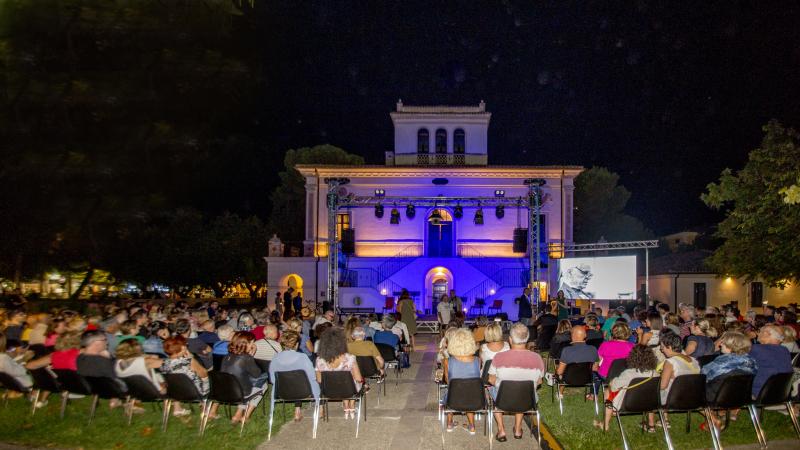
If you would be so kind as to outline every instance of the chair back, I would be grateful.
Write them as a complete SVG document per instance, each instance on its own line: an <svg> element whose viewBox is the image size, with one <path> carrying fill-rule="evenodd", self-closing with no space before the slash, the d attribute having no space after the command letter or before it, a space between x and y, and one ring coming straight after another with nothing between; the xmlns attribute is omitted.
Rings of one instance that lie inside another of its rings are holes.
<svg viewBox="0 0 800 450"><path fill-rule="evenodd" d="M481 378L482 381L485 385L488 384L489 378L489 371L491 367L492 362L491 358L490 360L485 361L483 366Z"/></svg>
<svg viewBox="0 0 800 450"><path fill-rule="evenodd" d="M118 379L107 377L98 377L86 376L85 379L91 389L92 394L98 395L99 397L104 399L119 398L124 398L127 394L125 384Z"/></svg>
<svg viewBox="0 0 800 450"><path fill-rule="evenodd" d="M666 401L663 406L668 410L675 410L684 411L693 410L705 407L706 403L706 376L703 374L687 374L676 377L673 381L668 395Z"/></svg>
<svg viewBox="0 0 800 450"><path fill-rule="evenodd" d="M337 400L349 399L357 395L358 393L351 371L321 371L321 377L322 381L321 390L322 395L328 399Z"/></svg>
<svg viewBox="0 0 800 450"><path fill-rule="evenodd" d="M757 405L769 406L786 403L790 399L791 393L793 372L773 374L766 381L762 387L755 401Z"/></svg>
<svg viewBox="0 0 800 450"><path fill-rule="evenodd" d="M447 409L458 411L478 411L486 409L486 401L484 385L480 378L449 379L446 405Z"/></svg>
<svg viewBox="0 0 800 450"><path fill-rule="evenodd" d="M550 348L552 339L555 334L558 325L542 325L539 330L537 330L536 346L539 351L547 350Z"/></svg>
<svg viewBox="0 0 800 450"><path fill-rule="evenodd" d="M212 356L212 366L214 371L220 371L222 363L226 355L222 355L214 354ZM200 361L199 358L198 361Z"/></svg>
<svg viewBox="0 0 800 450"><path fill-rule="evenodd" d="M627 369L627 362L625 358L621 358L613 361L612 362L607 375L606 379L610 381L611 380L619 376L623 371Z"/></svg>
<svg viewBox="0 0 800 450"><path fill-rule="evenodd" d="M483 298L476 298L475 301L474 306L479 307L484 307L485 305L485 299Z"/></svg>
<svg viewBox="0 0 800 450"><path fill-rule="evenodd" d="M385 362L392 362L397 361L397 359L394 348L390 345L377 343L376 346Z"/></svg>
<svg viewBox="0 0 800 450"><path fill-rule="evenodd" d="M269 368L271 361L267 360L259 359L255 359L254 361L261 371L263 373L267 373L269 372Z"/></svg>
<svg viewBox="0 0 800 450"><path fill-rule="evenodd" d="M726 409L739 408L752 403L751 393L754 376L749 374L735 374L726 376L722 382L716 395L711 404L715 407Z"/></svg>
<svg viewBox="0 0 800 450"><path fill-rule="evenodd" d="M0 384L7 389L23 393L27 393L30 389L23 386L19 380L8 374L4 372L0 372Z"/></svg>
<svg viewBox="0 0 800 450"><path fill-rule="evenodd" d="M639 377L631 380L625 392L620 410L623 413L642 413L656 410L659 408L660 394L660 378L656 377L650 378Z"/></svg>
<svg viewBox="0 0 800 450"><path fill-rule="evenodd" d="M162 400L163 396L153 383L144 376L140 375L136 375L134 376L120 378L126 385L128 395L143 402L150 402Z"/></svg>
<svg viewBox="0 0 800 450"><path fill-rule="evenodd" d="M719 355L715 354L709 354L711 355L706 355L698 357L697 360L700 366L702 367L708 364L714 360Z"/></svg>
<svg viewBox="0 0 800 450"><path fill-rule="evenodd" d="M66 369L53 369L59 383L63 388L65 390L71 393L83 395L92 395L91 388L85 378L83 377L75 371Z"/></svg>
<svg viewBox="0 0 800 450"><path fill-rule="evenodd" d="M492 308L493 309L502 309L503 301L502 299L496 299L493 301Z"/></svg>
<svg viewBox="0 0 800 450"><path fill-rule="evenodd" d="M549 354L552 359L560 359L563 349L571 345L571 342L567 341L563 341L561 342L551 342Z"/></svg>
<svg viewBox="0 0 800 450"><path fill-rule="evenodd" d="M305 372L301 370L293 370L291 371L285 371L275 372L275 381L274 392L275 398L287 401L295 401L304 400L314 396L312 390Z"/></svg>
<svg viewBox="0 0 800 450"><path fill-rule="evenodd" d="M535 389L533 381L513 381L507 380L501 382L499 388L495 402L495 407L498 409L508 413L522 413L536 409L537 405Z"/></svg>
<svg viewBox="0 0 800 450"><path fill-rule="evenodd" d="M384 309L391 310L389 309L394 309L395 305L395 301L394 297L387 297L386 296L385 301Z"/></svg>
<svg viewBox="0 0 800 450"><path fill-rule="evenodd" d="M55 393L61 392L64 390L60 385L54 374L46 366L38 369L30 370L33 381L33 388Z"/></svg>
<svg viewBox="0 0 800 450"><path fill-rule="evenodd" d="M374 357L370 356L356 356L356 359L359 370L364 378L374 377L379 375L380 373L376 363Z"/></svg>
<svg viewBox="0 0 800 450"><path fill-rule="evenodd" d="M592 383L592 368L594 363L590 362L586 362L582 363L568 363L562 376L563 384L575 386L584 386Z"/></svg>
<svg viewBox="0 0 800 450"><path fill-rule="evenodd" d="M178 373L163 374L166 383L167 397L173 400L184 402L198 402L203 400L202 395L190 378L187 375Z"/></svg>
<svg viewBox="0 0 800 450"><path fill-rule="evenodd" d="M600 345L605 341L601 338L594 338L596 339L592 339L586 340L586 344L589 345L594 346L594 347L599 349Z"/></svg>
<svg viewBox="0 0 800 450"><path fill-rule="evenodd" d="M209 374L210 387L209 398L213 401L224 404L240 404L245 402L245 395L241 386L237 378L231 374L219 371L210 371Z"/></svg>

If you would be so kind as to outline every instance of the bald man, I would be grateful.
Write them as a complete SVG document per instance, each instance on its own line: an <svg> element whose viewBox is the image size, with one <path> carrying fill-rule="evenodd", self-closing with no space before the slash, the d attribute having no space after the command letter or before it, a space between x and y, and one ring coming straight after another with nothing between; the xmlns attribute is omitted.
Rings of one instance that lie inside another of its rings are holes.
<svg viewBox="0 0 800 450"><path fill-rule="evenodd" d="M586 330L584 326L573 326L571 333L571 342L570 346L564 347L561 354L561 358L557 368L556 373L559 377L563 374L566 368L567 364L591 362L594 363L593 370L597 370L598 363L599 359L596 347L586 344Z"/></svg>

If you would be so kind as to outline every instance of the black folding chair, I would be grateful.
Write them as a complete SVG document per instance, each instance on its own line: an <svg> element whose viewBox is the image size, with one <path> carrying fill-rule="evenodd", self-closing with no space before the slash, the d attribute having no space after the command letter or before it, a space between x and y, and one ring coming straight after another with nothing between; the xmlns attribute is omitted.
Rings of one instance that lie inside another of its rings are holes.
<svg viewBox="0 0 800 450"><path fill-rule="evenodd" d="M393 347L386 344L375 344L384 360L386 370L393 368L395 372L396 376L396 386L399 385L399 377L401 376L402 370L399 360Z"/></svg>
<svg viewBox="0 0 800 450"><path fill-rule="evenodd" d="M706 355L698 357L697 360L700 366L702 367L708 364L713 361L717 358L718 354L709 354L711 355Z"/></svg>
<svg viewBox="0 0 800 450"><path fill-rule="evenodd" d="M126 410L128 417L128 426L132 421L133 412L135 401L138 400L143 403L148 403L163 402L165 397L153 383L144 376L140 375L120 378L126 386L127 390ZM164 414L166 414L166 408L162 413L162 428L164 430L166 418Z"/></svg>
<svg viewBox="0 0 800 450"><path fill-rule="evenodd" d="M625 392L622 403L619 409L616 409L611 401L605 402L605 407L611 409L615 412L623 443L624 450L631 449L622 425L621 418L622 415L638 415L657 411L660 406L660 378L653 378L636 378L631 380Z"/></svg>
<svg viewBox="0 0 800 450"><path fill-rule="evenodd" d="M754 376L749 374L734 374L726 376L721 382L714 398L708 401L708 405L711 410L715 410L719 409L726 410L726 416L725 425L729 425L729 410L747 408L755 428L754 408L748 408L752 403L751 393ZM720 434L717 434L717 439L721 446L721 439ZM759 432L756 430L757 438ZM716 430L715 426L712 430Z"/></svg>
<svg viewBox="0 0 800 450"><path fill-rule="evenodd" d="M222 363L226 355L224 355L212 354L212 367L214 371L220 371ZM198 355L195 355L195 357L198 361L202 361L201 360Z"/></svg>
<svg viewBox="0 0 800 450"><path fill-rule="evenodd" d="M346 400L354 400L358 402L358 407L356 417L356 438L358 438L362 407L364 395L364 387L357 389L350 371L323 371L321 374L322 381L321 390L321 401L324 408L326 423L329 419L328 406L328 402L342 402ZM366 411L365 409L364 417L366 422Z"/></svg>
<svg viewBox="0 0 800 450"><path fill-rule="evenodd" d="M91 389L86 380L80 375L76 371L64 369L52 369L56 376L59 384L63 389L61 393L62 397L60 416L63 420L70 394L88 396L92 395Z"/></svg>
<svg viewBox="0 0 800 450"><path fill-rule="evenodd" d="M594 346L595 348L599 349L600 345L605 341L601 338L596 338L594 339L590 339L586 340L586 344L589 345Z"/></svg>
<svg viewBox="0 0 800 450"><path fill-rule="evenodd" d="M356 359L359 370L368 387L373 380L377 383L383 383L383 389L385 396L385 385L384 380L385 376L381 374L373 356L357 356ZM377 396L378 400L378 404L380 404L380 388ZM365 399L365 408L366 406L366 397Z"/></svg>
<svg viewBox="0 0 800 450"><path fill-rule="evenodd" d="M595 385L593 381L593 362L585 362L583 363L573 363L567 364L564 372L560 378L556 377L555 381L551 387L551 402L557 391L558 395L559 407L560 415L563 415L563 401L561 393L561 387L581 387L585 388L585 394L588 393L588 389L591 388L594 400L595 411L595 415L599 415L598 396Z"/></svg>
<svg viewBox="0 0 800 450"><path fill-rule="evenodd" d="M202 428L204 415L206 411L207 398L203 396L194 383L186 374L173 373L175 374L163 374L166 384L166 394L164 400L164 421L162 425L162 430L166 431L168 424L169 416L174 400L183 404L201 403L201 418L200 423Z"/></svg>
<svg viewBox="0 0 800 450"><path fill-rule="evenodd" d="M486 435L488 422L490 446L492 442L492 412L491 403L487 397L487 392L480 378L467 378L465 379L450 379L447 388L447 397L442 409L441 420L441 429L442 445L445 446L445 431L447 414L452 413L456 414L475 413L485 413L486 417L484 421L484 435Z"/></svg>
<svg viewBox="0 0 800 450"><path fill-rule="evenodd" d="M21 382L12 376L4 372L0 372L0 386L2 386L5 391L3 396L4 400L4 405L7 405L9 395L9 391L14 391L19 392L25 394L29 394L31 391L31 389L23 386Z"/></svg>
<svg viewBox="0 0 800 450"><path fill-rule="evenodd" d="M46 366L38 369L30 370L33 381L33 386L34 396L31 417L35 414L36 407L42 392L49 392L53 394L59 394L63 390L55 376Z"/></svg>
<svg viewBox="0 0 800 450"><path fill-rule="evenodd" d="M627 362L625 358L621 358L613 361L612 362L606 377L607 384L609 382L613 379L619 376L623 371L627 369Z"/></svg>
<svg viewBox="0 0 800 450"><path fill-rule="evenodd" d="M86 376L85 379L89 386L93 396L90 412L89 422L90 424L93 419L99 399L121 399L126 398L127 394L125 384L118 379L106 377L96 377Z"/></svg>
<svg viewBox="0 0 800 450"><path fill-rule="evenodd" d="M767 443L766 436L757 413L756 408L761 409L768 406L779 405L785 405L793 426L799 438L800 436L800 426L792 404L791 395L793 371L785 373L780 373L770 376L762 387L755 401L748 406L752 416L754 417L754 424L760 443L763 447L767 447Z"/></svg>
<svg viewBox="0 0 800 450"><path fill-rule="evenodd" d="M536 349L540 352L550 350L551 342L555 334L557 327L556 325L541 325L537 331L536 344Z"/></svg>
<svg viewBox="0 0 800 450"><path fill-rule="evenodd" d="M712 443L715 449L720 449L718 432L712 420L712 414L706 400L706 376L702 374L688 374L674 378L666 400L659 409L659 414L662 424L666 424L665 413L686 412L686 432L690 432L691 424L691 412L698 411L705 416L708 426L715 428L711 431ZM674 450L674 446L667 426L663 426L664 434L669 450Z"/></svg>
<svg viewBox="0 0 800 450"><path fill-rule="evenodd" d="M572 342L566 341L559 342L551 342L549 351L545 363L545 367L548 371L550 366L550 361L552 361L555 369L558 365L561 355L562 350L566 347L570 346Z"/></svg>
<svg viewBox="0 0 800 450"><path fill-rule="evenodd" d="M203 434L207 425L210 411L215 403L226 405L239 405L244 404L254 397L263 393L258 391L251 394L245 394L241 385L238 380L234 375L224 372L214 370L209 372L210 390L207 404L206 402L207 409L203 414L203 424L201 430L201 435ZM247 414L245 414L240 427L240 437L247 421Z"/></svg>
<svg viewBox="0 0 800 450"><path fill-rule="evenodd" d="M269 372L269 368L271 361L267 360L259 359L255 359L255 362L257 366L258 366L262 373L267 373Z"/></svg>
<svg viewBox="0 0 800 450"><path fill-rule="evenodd" d="M506 413L519 414L535 414L537 431L536 435L538 443L541 447L541 412L538 408L538 402L536 396L536 387L533 381L513 381L507 380L501 382L492 409ZM533 431L533 422L531 419L531 435L534 436Z"/></svg>
<svg viewBox="0 0 800 450"><path fill-rule="evenodd" d="M491 386L490 385L489 380L489 373L491 366L492 362L491 358L490 360L485 361L482 370L481 379L485 387Z"/></svg>
<svg viewBox="0 0 800 450"><path fill-rule="evenodd" d="M268 440L271 440L271 435L275 405L277 403L296 403L313 402L315 406L314 409L312 438L316 438L319 417L320 401L319 399L314 398L312 389L306 374L304 370L286 371L274 372L275 381L271 397L271 404L269 422Z"/></svg>

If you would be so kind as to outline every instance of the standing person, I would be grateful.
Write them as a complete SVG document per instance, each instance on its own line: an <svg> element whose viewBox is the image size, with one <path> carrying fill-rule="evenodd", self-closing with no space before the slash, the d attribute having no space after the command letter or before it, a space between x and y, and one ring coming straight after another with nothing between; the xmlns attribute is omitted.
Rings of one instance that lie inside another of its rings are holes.
<svg viewBox="0 0 800 450"><path fill-rule="evenodd" d="M457 296L455 290L451 289L449 292L450 303L451 303L452 308L455 312L462 311L463 306L463 302L461 297Z"/></svg>
<svg viewBox="0 0 800 450"><path fill-rule="evenodd" d="M277 311L282 318L283 313L282 302L282 295L280 291L277 291L275 295L274 302L274 310L272 311Z"/></svg>
<svg viewBox="0 0 800 450"><path fill-rule="evenodd" d="M300 292L298 291L292 300L293 308L295 316L298 316L301 312L302 307L303 299Z"/></svg>
<svg viewBox="0 0 800 450"><path fill-rule="evenodd" d="M397 309L400 313L400 319L406 326L411 340L407 343L410 343L412 350L415 344L415 335L417 331L416 316L416 309L414 303L407 290L404 289L401 294L398 302Z"/></svg>
<svg viewBox="0 0 800 450"><path fill-rule="evenodd" d="M517 298L516 302L519 306L518 313L518 321L527 326L531 325L531 320L533 315L532 311L531 294L531 289L527 287L523 289L523 294Z"/></svg>
<svg viewBox="0 0 800 450"><path fill-rule="evenodd" d="M283 320L286 321L291 317L289 315L292 310L292 294L295 288L289 287L283 295Z"/></svg>
<svg viewBox="0 0 800 450"><path fill-rule="evenodd" d="M440 337L443 337L445 329L447 325L450 321L452 317L452 308L447 295L443 294L437 307L437 316L439 324Z"/></svg>
<svg viewBox="0 0 800 450"><path fill-rule="evenodd" d="M569 318L571 308L569 300L565 298L564 290L559 290L555 299L554 300L558 308L558 312L557 316L558 320L565 320Z"/></svg>

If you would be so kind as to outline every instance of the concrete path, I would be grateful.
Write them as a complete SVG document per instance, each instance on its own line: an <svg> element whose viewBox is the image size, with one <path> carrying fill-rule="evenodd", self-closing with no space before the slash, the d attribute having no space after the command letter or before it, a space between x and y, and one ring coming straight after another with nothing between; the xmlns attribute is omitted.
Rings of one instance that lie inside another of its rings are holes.
<svg viewBox="0 0 800 450"><path fill-rule="evenodd" d="M331 417L328 423L320 422L316 441L311 439L312 423L310 419L311 410L304 410L305 417L300 423L288 422L269 442L265 442L258 448L304 449L359 449L405 450L420 449L478 449L489 448L489 436L482 436L483 421L476 422L478 433L471 437L465 429L458 429L445 435L445 445L442 444L440 423L437 419L437 390L432 378L435 356L435 340L430 335L417 335L417 347L411 357L412 367L404 371L396 387L394 375L390 373L385 398L380 391L380 405L377 400L378 391L374 385L367 397L367 421L362 421L358 439L355 438L355 420L343 420L341 408L337 403L329 407ZM513 418L507 417L504 422L510 438L505 443L493 442L495 449L538 449L537 441L528 434L521 440L515 440L511 435ZM456 422L466 421L465 417L456 416ZM291 408L287 408L287 414L292 414Z"/></svg>

